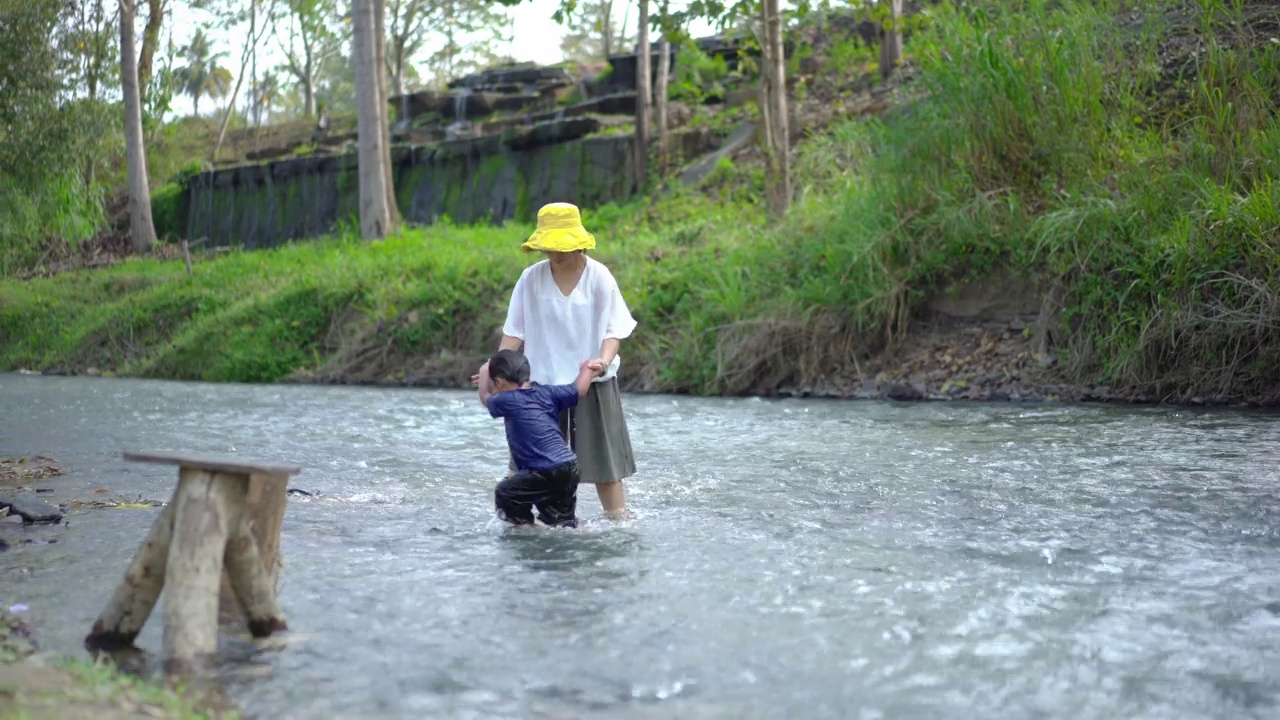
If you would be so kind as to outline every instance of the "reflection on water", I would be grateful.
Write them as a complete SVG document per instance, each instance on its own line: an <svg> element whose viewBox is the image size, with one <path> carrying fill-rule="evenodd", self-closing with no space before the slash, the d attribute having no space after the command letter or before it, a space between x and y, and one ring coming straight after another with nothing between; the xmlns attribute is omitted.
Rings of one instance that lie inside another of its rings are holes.
<svg viewBox="0 0 1280 720"><path fill-rule="evenodd" d="M284 529L281 598L291 632L258 645L226 638L220 681L252 718L470 718L1236 718L1280 716L1280 428L1271 414L1150 409L891 404L627 397L641 473L628 487L635 518L619 525L602 519L593 491L581 494L582 529L504 528L491 517L492 489L507 464L502 431L468 393L317 387L260 387L0 376L0 455L51 454L69 474L56 480L55 502L108 488L112 496L169 497L176 474L170 468L122 463L124 447L238 454L304 465L294 485L321 495L291 498ZM47 650L73 653L153 520L157 510L105 510L75 515L53 544L0 553L0 599L30 604ZM139 640L144 650L159 650L160 624L151 622Z"/></svg>

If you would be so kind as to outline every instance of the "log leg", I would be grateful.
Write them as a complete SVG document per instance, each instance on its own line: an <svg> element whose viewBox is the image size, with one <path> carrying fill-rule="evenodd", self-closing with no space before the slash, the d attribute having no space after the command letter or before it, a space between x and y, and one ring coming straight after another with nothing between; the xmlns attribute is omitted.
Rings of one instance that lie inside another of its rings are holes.
<svg viewBox="0 0 1280 720"><path fill-rule="evenodd" d="M174 521L174 504L172 500L164 508L152 527L146 539L135 555L122 582L117 588L108 605L98 617L85 641L86 647L90 649L116 650L131 647L149 617L164 586L167 562Z"/></svg>
<svg viewBox="0 0 1280 720"><path fill-rule="evenodd" d="M267 573L273 591L278 591L278 574L283 564L279 556L279 547L284 514L287 504L287 476L256 473L250 476L249 487L244 514L244 522L248 525L260 554L260 562ZM223 574L219 619L227 626L244 627L247 618L227 575Z"/></svg>
<svg viewBox="0 0 1280 720"><path fill-rule="evenodd" d="M201 656L213 653L217 646L219 588L228 537L241 521L247 488L247 476L182 468L174 502L174 533L169 549L163 656L171 668L182 668Z"/></svg>
<svg viewBox="0 0 1280 720"><path fill-rule="evenodd" d="M267 637L274 631L287 629L287 625L277 605L274 584L264 568L258 546L245 518L241 522L226 549L226 570L237 599L247 618L248 627L252 635L258 638Z"/></svg>

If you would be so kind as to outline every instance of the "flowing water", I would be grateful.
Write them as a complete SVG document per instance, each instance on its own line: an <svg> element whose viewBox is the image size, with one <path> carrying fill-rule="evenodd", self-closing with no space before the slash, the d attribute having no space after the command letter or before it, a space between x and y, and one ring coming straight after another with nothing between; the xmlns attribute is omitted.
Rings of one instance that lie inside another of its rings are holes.
<svg viewBox="0 0 1280 720"><path fill-rule="evenodd" d="M605 522L590 486L580 494L581 530L507 531L492 519L490 492L506 461L502 430L469 393L322 387L209 385L0 375L0 455L53 455L68 475L42 483L56 488L55 500L128 496L167 499L176 475L172 468L121 462L124 447L228 453L304 465L293 485L322 495L292 500L285 517L281 601L292 630L226 662L221 682L248 716L267 718L1219 718L1280 717L1280 427L1274 414L1156 409L625 397L640 469L629 488L634 520ZM51 543L0 552L0 600L29 604L47 650L74 653L158 511L119 509L76 513ZM159 650L161 628L154 618L138 642L146 650Z"/></svg>

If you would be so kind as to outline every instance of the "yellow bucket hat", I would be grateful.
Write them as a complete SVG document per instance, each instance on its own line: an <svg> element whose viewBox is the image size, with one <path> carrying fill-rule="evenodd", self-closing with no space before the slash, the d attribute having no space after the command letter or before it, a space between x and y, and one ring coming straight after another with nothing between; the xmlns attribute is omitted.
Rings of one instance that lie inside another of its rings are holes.
<svg viewBox="0 0 1280 720"><path fill-rule="evenodd" d="M537 216L537 229L521 247L526 252L548 251L553 252L571 252L594 249L596 245L594 236L586 230L582 223L578 206L567 203L549 203L540 209Z"/></svg>

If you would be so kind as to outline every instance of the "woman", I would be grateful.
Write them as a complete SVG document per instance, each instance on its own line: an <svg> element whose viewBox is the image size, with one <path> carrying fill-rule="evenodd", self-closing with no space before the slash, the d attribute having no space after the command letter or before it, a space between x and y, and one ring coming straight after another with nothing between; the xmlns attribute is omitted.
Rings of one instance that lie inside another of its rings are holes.
<svg viewBox="0 0 1280 720"><path fill-rule="evenodd" d="M606 516L617 519L627 515L622 480L634 474L636 469L628 428L622 410L617 378L620 341L629 337L636 325L610 271L603 264L587 256L586 251L595 248L595 238L582 225L578 207L567 203L551 203L539 209L538 228L521 247L526 252L543 252L547 259L526 268L516 284L511 297L499 349L522 349L530 364L532 381L543 384L573 383L582 361L590 358L599 369L588 394L561 418L562 429L578 458L581 482L594 484Z"/></svg>

